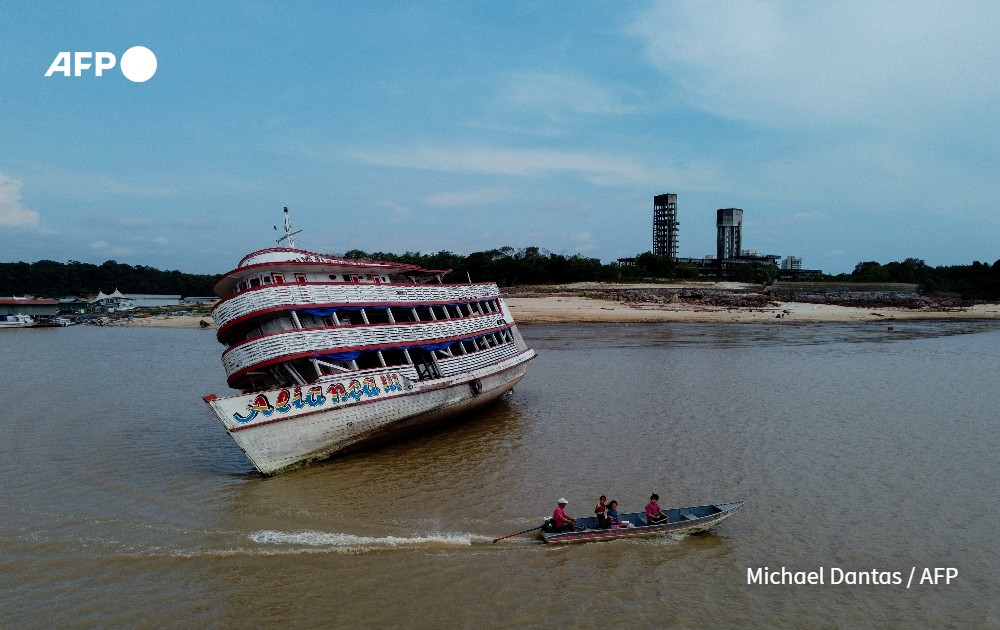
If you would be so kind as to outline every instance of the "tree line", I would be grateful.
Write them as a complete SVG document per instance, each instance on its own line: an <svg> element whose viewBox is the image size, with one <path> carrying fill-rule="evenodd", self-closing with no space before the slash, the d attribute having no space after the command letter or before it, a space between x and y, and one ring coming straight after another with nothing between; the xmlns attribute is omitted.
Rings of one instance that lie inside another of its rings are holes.
<svg viewBox="0 0 1000 630"><path fill-rule="evenodd" d="M174 270L165 271L142 265L134 266L110 260L100 265L73 261L62 263L50 260L42 260L34 263L0 263L0 296L33 295L37 297L57 298L73 296L84 296L102 291L110 293L117 289L126 294L145 294L178 295L185 297L213 296L212 288L218 276L189 274Z"/></svg>
<svg viewBox="0 0 1000 630"><path fill-rule="evenodd" d="M969 265L931 267L922 260L914 258L909 258L901 262L891 262L884 265L874 261L859 262L850 274L841 274L830 279L841 281L886 283L885 282L913 283L918 285L921 292L929 294L940 293L950 293L959 294L963 299L974 300L988 300L1000 297L1000 259L992 264L976 261Z"/></svg>
<svg viewBox="0 0 1000 630"><path fill-rule="evenodd" d="M464 256L447 251L432 253L407 252L401 255L385 252L367 252L355 249L344 253L345 258L363 258L408 263L432 270L453 270L444 277L445 282L493 281L502 286L566 283L588 281L621 281L692 279L716 279L711 271L647 252L638 255L627 264L603 263L598 259L576 254L568 256L533 247L501 247ZM190 274L108 261L100 265L71 261L63 263L43 259L35 263L0 263L0 296L33 295L40 297L79 296L118 289L127 294L168 294L185 296L210 296L217 276ZM969 265L931 267L922 260L909 258L901 262L880 263L872 261L858 263L850 274L829 275L811 279L844 282L913 283L925 294L952 293L971 300L1000 299L1000 260L990 264L976 261ZM727 279L767 285L777 277L778 270L775 264L754 263L735 270L740 276Z"/></svg>

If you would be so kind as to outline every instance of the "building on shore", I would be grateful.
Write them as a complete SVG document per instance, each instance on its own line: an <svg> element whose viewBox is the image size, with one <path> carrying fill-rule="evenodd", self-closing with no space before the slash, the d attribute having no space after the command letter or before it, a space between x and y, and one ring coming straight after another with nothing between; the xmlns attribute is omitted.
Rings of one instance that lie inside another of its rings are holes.
<svg viewBox="0 0 1000 630"><path fill-rule="evenodd" d="M738 258L741 254L742 240L742 226L743 210L738 208L717 209L717 249L716 256L717 260L722 261Z"/></svg>
<svg viewBox="0 0 1000 630"><path fill-rule="evenodd" d="M34 317L48 317L56 315L59 310L59 301L52 299L37 299L26 297L12 297L8 298L0 298L0 315L26 315Z"/></svg>
<svg viewBox="0 0 1000 630"><path fill-rule="evenodd" d="M760 267L776 269L782 279L801 279L821 276L823 271L802 269L802 257L788 256L779 264L781 256L743 248L742 234L743 220L743 208L719 208L716 214L717 240L715 253L699 258L679 258L678 250L677 194L660 194L654 196L653 237L653 254L669 258L671 262L693 265L703 275L721 278L740 278L751 274L758 275ZM621 258L617 260L621 267L633 267L637 264L635 258Z"/></svg>
<svg viewBox="0 0 1000 630"><path fill-rule="evenodd" d="M788 256L781 262L781 270L802 270L802 258L794 256Z"/></svg>
<svg viewBox="0 0 1000 630"><path fill-rule="evenodd" d="M92 312L114 312L132 310L136 307L134 299L124 295L116 288L112 294L105 294L100 289L96 298L88 304L88 310Z"/></svg>
<svg viewBox="0 0 1000 630"><path fill-rule="evenodd" d="M654 196L653 241L652 254L667 257L673 261L677 261L678 251L678 231L679 223L677 219L677 194L661 194Z"/></svg>

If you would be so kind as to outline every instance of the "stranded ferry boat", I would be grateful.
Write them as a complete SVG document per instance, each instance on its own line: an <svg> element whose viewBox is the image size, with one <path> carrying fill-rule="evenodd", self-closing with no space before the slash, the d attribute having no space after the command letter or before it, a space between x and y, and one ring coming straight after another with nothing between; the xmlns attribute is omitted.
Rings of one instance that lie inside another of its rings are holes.
<svg viewBox="0 0 1000 630"><path fill-rule="evenodd" d="M203 397L258 470L265 474L385 440L469 411L500 398L519 382L535 354L523 341L495 283L442 284L443 272L401 263L340 258L296 249L286 207L284 247L265 249L244 256L237 268L219 278L214 289L220 300L213 309L218 340L227 346L222 358L230 386L244 393L228 397Z"/></svg>

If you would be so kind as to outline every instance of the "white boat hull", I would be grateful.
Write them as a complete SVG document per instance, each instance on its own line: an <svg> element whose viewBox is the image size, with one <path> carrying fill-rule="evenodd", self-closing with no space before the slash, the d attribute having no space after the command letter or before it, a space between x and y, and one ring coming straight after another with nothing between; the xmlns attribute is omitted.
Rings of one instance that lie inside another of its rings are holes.
<svg viewBox="0 0 1000 630"><path fill-rule="evenodd" d="M414 380L403 369L386 369L354 374L342 380L333 379L300 387L279 389L225 398L205 397L230 434L260 472L267 474L389 440L400 435L435 424L494 401L512 389L525 374L528 361L536 355L528 350L499 363L466 373L423 381Z"/></svg>
<svg viewBox="0 0 1000 630"><path fill-rule="evenodd" d="M36 324L35 320L29 316L25 315L9 315L5 316L0 316L0 329L5 328L27 328L34 327Z"/></svg>

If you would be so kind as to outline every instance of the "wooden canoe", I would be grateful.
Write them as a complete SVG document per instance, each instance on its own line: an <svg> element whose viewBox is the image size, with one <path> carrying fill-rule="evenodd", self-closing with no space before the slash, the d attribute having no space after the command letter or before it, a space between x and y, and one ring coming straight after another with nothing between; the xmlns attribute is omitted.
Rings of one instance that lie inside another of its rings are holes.
<svg viewBox="0 0 1000 630"><path fill-rule="evenodd" d="M577 529L572 531L558 532L547 532L543 526L541 536L545 543L569 543L664 535L669 534L688 534L707 530L727 519L733 512L743 506L743 501L668 509L662 511L668 515L668 521L652 525L647 525L645 512L621 513L619 519L630 524L626 528L598 529L596 516L577 519Z"/></svg>

